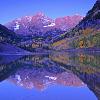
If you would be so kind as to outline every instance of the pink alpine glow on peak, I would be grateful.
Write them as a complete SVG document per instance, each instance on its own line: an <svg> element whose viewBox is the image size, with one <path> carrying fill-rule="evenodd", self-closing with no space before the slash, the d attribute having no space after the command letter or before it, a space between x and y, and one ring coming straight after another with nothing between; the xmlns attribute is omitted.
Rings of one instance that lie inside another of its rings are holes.
<svg viewBox="0 0 100 100"><path fill-rule="evenodd" d="M55 20L48 17L44 14L40 12L38 13L37 13L33 16L27 16L13 20L12 22L7 22L9 23L5 24L6 27L12 30L16 33L19 34L28 35L32 34L45 33L48 31L52 30L53 29L60 29L62 31L66 31L73 28L74 27L83 19L83 17L79 15L69 16L68 16L57 18Z"/></svg>

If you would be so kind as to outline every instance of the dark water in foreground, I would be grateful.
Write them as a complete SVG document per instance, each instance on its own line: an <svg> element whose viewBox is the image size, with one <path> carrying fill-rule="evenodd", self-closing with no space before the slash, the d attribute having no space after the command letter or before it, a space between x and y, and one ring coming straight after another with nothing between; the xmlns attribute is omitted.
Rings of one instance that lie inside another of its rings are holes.
<svg viewBox="0 0 100 100"><path fill-rule="evenodd" d="M100 53L90 53L86 52L80 53L75 53L69 52L71 53L59 52L53 52L49 54L40 54L23 56L19 55L1 55L0 58L0 100L100 100Z"/></svg>

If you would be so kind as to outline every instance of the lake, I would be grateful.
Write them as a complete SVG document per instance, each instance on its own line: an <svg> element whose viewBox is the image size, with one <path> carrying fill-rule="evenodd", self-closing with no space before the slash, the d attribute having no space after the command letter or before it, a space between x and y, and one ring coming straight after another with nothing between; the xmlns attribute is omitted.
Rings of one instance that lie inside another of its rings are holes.
<svg viewBox="0 0 100 100"><path fill-rule="evenodd" d="M0 100L100 100L100 53L98 52L90 52L87 51L83 52L52 52L43 54L23 55L0 55Z"/></svg>

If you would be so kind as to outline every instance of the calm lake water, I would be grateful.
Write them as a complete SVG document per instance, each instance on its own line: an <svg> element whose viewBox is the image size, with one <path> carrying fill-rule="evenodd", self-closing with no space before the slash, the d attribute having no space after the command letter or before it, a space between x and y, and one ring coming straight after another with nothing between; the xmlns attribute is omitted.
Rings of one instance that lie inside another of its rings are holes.
<svg viewBox="0 0 100 100"><path fill-rule="evenodd" d="M21 55L0 55L0 100L100 100L100 53L88 52L79 52L75 53L71 52L53 52L48 54L44 54L26 55L27 56Z"/></svg>

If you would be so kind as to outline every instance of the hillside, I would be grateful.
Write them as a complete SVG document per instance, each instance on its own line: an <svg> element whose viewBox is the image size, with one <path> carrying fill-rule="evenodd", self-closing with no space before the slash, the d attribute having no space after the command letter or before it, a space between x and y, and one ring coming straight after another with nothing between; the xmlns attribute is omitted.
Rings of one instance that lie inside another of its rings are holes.
<svg viewBox="0 0 100 100"><path fill-rule="evenodd" d="M97 1L94 5L92 9L89 11L88 12L85 18L77 25L72 30L68 32L66 32L54 41L54 42L51 46L53 49L58 50L73 48L74 49L79 48L83 48L98 47L99 49L100 45L100 1L98 0Z"/></svg>

